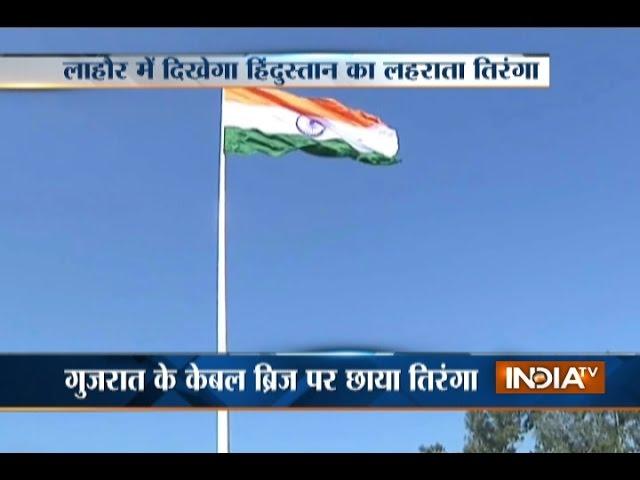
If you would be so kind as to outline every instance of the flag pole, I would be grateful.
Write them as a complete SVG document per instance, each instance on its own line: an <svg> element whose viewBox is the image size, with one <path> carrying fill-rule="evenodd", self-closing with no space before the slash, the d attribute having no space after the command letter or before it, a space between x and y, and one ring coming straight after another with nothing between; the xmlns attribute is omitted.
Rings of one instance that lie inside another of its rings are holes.
<svg viewBox="0 0 640 480"><path fill-rule="evenodd" d="M225 90L221 88L220 138L219 165L218 235L217 268L217 354L227 354L226 285L226 168L226 158L224 148L224 104ZM217 410L217 453L229 453L230 449L229 426L229 410Z"/></svg>

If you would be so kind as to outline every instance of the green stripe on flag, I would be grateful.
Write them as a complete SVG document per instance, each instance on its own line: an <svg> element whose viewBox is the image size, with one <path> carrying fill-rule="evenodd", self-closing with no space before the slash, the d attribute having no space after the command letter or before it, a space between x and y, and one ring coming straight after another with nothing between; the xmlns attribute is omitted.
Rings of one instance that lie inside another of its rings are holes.
<svg viewBox="0 0 640 480"><path fill-rule="evenodd" d="M225 127L225 143L224 147L225 153L247 154L260 153L272 156L281 156L294 151L300 150L313 155L332 157L348 157L372 165L392 165L400 162L397 157L387 157L381 154L373 152L366 153L360 152L343 140L335 139L321 141L303 135L287 134L265 134L255 129L250 130L233 127Z"/></svg>

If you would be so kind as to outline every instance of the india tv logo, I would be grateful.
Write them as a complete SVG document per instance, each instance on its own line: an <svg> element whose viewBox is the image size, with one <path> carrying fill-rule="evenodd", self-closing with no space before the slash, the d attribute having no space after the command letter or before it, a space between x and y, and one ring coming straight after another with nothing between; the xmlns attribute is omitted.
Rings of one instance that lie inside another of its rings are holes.
<svg viewBox="0 0 640 480"><path fill-rule="evenodd" d="M605 362L601 361L496 361L496 393L501 394L605 394Z"/></svg>

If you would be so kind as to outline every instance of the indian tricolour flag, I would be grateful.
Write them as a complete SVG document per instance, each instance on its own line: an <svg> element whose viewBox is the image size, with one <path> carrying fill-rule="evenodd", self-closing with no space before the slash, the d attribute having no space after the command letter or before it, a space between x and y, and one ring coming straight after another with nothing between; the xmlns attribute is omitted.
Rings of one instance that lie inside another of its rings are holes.
<svg viewBox="0 0 640 480"><path fill-rule="evenodd" d="M261 153L274 156L279 156L298 150L319 156L348 157L373 165L390 165L398 162L398 139L396 131L384 124L378 117L362 111L349 108L333 99L323 98L304 98L279 89L259 88L229 88L224 90L223 103L224 152L243 154Z"/></svg>
<svg viewBox="0 0 640 480"><path fill-rule="evenodd" d="M279 156L296 151L303 151L314 155L337 157L349 157L371 165L389 165L397 163L398 143L397 133L374 115L344 106L336 100L324 98L303 98L278 89L260 88L229 88L222 91L222 136L219 169L217 296L217 335L218 353L223 354L227 352L226 275L226 157L225 153L251 154L256 153ZM217 411L217 449L219 453L229 453L229 411L223 409Z"/></svg>

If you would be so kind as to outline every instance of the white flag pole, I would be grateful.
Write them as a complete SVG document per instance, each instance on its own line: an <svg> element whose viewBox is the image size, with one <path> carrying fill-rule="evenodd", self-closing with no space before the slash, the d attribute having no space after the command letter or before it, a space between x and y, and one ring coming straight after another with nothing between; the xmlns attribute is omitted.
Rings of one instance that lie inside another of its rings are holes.
<svg viewBox="0 0 640 480"><path fill-rule="evenodd" d="M218 213L218 233L217 274L217 353L222 354L227 353L226 285L226 168L226 158L224 148L224 103L225 91L222 87L221 94L220 140L219 161L219 190ZM229 410L217 410L217 453L229 453L230 449L229 426Z"/></svg>

